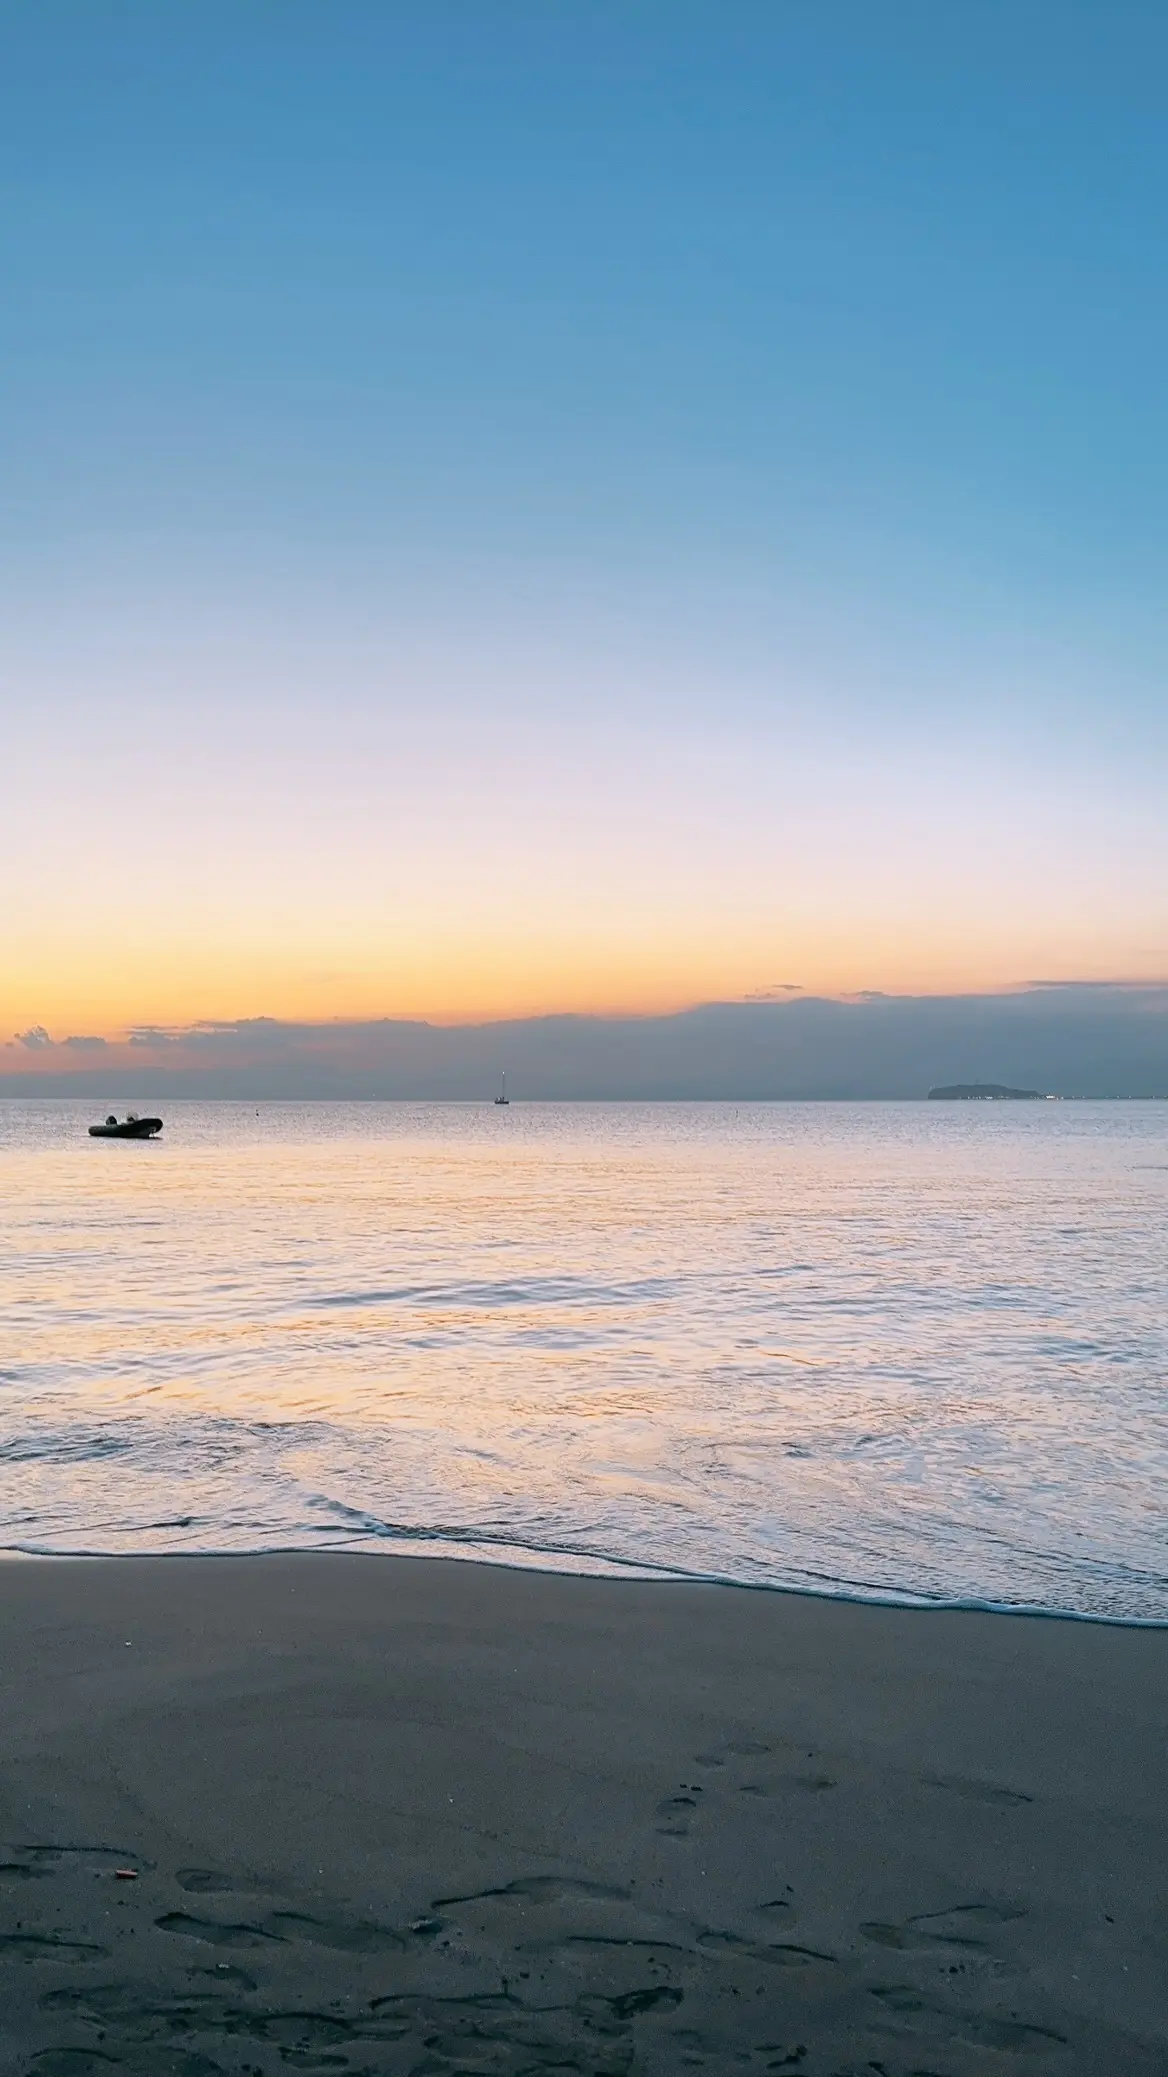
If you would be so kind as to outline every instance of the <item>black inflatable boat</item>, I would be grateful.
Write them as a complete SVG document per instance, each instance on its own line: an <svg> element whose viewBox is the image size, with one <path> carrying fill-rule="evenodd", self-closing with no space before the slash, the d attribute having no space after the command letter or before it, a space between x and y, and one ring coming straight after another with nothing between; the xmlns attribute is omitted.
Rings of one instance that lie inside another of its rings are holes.
<svg viewBox="0 0 1168 2077"><path fill-rule="evenodd" d="M103 1123L89 1127L89 1136L125 1139L150 1139L162 1130L163 1122L160 1118L143 1118L131 1113L120 1123L112 1113Z"/></svg>

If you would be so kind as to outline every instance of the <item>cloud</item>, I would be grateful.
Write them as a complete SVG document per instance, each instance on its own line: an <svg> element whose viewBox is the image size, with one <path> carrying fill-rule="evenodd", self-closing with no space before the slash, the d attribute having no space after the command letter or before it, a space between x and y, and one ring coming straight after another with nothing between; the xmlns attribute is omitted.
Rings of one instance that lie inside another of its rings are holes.
<svg viewBox="0 0 1168 2077"><path fill-rule="evenodd" d="M1106 987L1019 990L991 996L906 997L870 992L844 1000L819 998L784 984L774 999L709 1004L670 1015L637 1017L559 1015L479 1025L437 1026L400 1019L291 1024L268 1018L206 1020L179 1027L137 1026L106 1046L52 1044L40 1026L22 1036L0 1083L5 1093L121 1094L138 1108L172 1097L488 1101L497 1091L502 1070L516 1099L777 1101L923 1098L933 1085L989 1080L1079 1097L1168 1097L1168 988Z"/></svg>
<svg viewBox="0 0 1168 2077"><path fill-rule="evenodd" d="M279 1044L298 1040L315 1030L337 1031L346 1028L342 1026L311 1026L283 1023L267 1016L248 1019L230 1020L206 1019L176 1027L134 1026L127 1031L126 1044L139 1049L165 1050L180 1047L186 1050L214 1047L222 1043L249 1044L257 1038L268 1044Z"/></svg>
<svg viewBox="0 0 1168 2077"><path fill-rule="evenodd" d="M23 1032L14 1034L16 1043L27 1050L38 1051L53 1047L53 1042L47 1030L42 1025L33 1025Z"/></svg>
<svg viewBox="0 0 1168 2077"><path fill-rule="evenodd" d="M1032 980L1027 984L1029 990L1036 991L1113 995L1125 993L1155 994L1161 988L1168 986L1168 980L1158 983L1150 983L1147 979L1116 978L1095 980L1040 979Z"/></svg>
<svg viewBox="0 0 1168 2077"><path fill-rule="evenodd" d="M80 1052L99 1051L106 1049L107 1041L104 1037L89 1035L70 1035L62 1043L64 1048Z"/></svg>
<svg viewBox="0 0 1168 2077"><path fill-rule="evenodd" d="M803 992L802 984L788 983L771 984L745 994L743 1000L747 1002L766 1002L780 1000L785 996Z"/></svg>

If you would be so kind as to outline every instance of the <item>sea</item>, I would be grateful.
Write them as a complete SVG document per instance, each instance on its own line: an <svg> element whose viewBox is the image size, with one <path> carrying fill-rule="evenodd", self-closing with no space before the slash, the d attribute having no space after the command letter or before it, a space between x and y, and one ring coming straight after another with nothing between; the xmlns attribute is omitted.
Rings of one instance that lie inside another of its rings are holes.
<svg viewBox="0 0 1168 2077"><path fill-rule="evenodd" d="M0 1549L26 1555L346 1549L467 1558L560 1571L708 1579L882 1601L1015 1608L1131 1622L1168 1622L1168 1103L479 1104L167 1102L158 1143L96 1142L85 1129L108 1104L15 1099L0 1103Z"/></svg>

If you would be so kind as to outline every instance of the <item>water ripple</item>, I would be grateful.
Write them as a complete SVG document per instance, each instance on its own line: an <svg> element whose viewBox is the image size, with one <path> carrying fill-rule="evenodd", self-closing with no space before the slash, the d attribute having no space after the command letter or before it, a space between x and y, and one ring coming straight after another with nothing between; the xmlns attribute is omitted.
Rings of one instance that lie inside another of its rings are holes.
<svg viewBox="0 0 1168 2077"><path fill-rule="evenodd" d="M85 1134L88 1110L68 1103L0 1103L0 1547L48 1552L391 1547L588 1571L709 1578L885 1599L1054 1610L1126 1620L1168 1620L1163 1497L1168 1466L1168 1106L934 1106L515 1106L501 1119L490 1106L175 1105L149 1162L121 1162Z"/></svg>

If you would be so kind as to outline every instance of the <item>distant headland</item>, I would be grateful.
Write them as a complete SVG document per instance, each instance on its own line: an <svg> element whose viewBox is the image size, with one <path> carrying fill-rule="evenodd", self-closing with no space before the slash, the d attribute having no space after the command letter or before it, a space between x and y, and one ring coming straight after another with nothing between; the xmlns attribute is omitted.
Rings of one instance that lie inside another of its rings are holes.
<svg viewBox="0 0 1168 2077"><path fill-rule="evenodd" d="M930 1100L954 1100L977 1101L1008 1100L1043 1100L1045 1093L1032 1089L1025 1089L990 1083L975 1082L935 1087L928 1092Z"/></svg>

